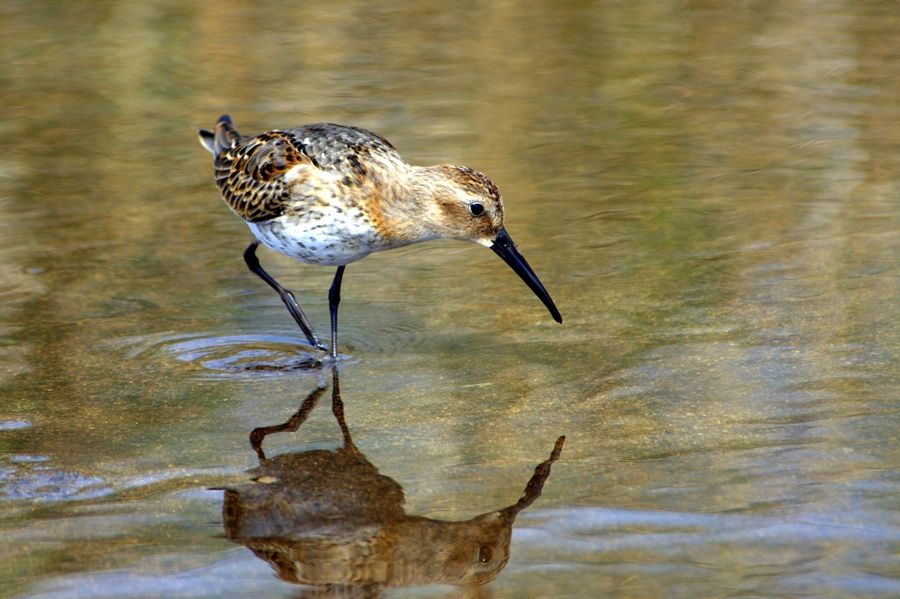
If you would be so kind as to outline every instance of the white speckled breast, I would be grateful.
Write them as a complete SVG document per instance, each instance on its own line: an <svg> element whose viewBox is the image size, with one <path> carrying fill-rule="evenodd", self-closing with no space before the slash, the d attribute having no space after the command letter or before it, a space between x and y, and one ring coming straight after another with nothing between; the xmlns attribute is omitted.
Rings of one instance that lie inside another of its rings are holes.
<svg viewBox="0 0 900 599"><path fill-rule="evenodd" d="M361 259L373 252L388 249L372 227L367 222L342 219L335 215L317 214L318 218L306 216L287 215L260 223L248 223L256 238L269 248L279 253L310 264L325 266L339 266L348 264Z"/></svg>

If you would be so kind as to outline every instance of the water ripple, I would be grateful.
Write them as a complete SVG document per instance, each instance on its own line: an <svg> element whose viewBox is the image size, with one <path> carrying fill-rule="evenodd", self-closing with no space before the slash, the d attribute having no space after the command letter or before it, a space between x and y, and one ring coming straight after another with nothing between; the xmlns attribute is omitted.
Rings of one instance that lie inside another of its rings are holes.
<svg viewBox="0 0 900 599"><path fill-rule="evenodd" d="M0 501L17 501L48 502L74 500L94 499L113 493L112 489L106 485L104 480L95 476L88 476L72 472L63 471L48 465L38 465L48 461L47 457L18 455L10 458L0 466Z"/></svg>
<svg viewBox="0 0 900 599"><path fill-rule="evenodd" d="M320 353L296 338L267 335L239 335L233 336L193 338L169 344L165 347L165 351L179 361L196 363L209 370L224 372L255 372L305 370L317 368L321 365Z"/></svg>
<svg viewBox="0 0 900 599"><path fill-rule="evenodd" d="M4 431L19 430L32 427L31 423L25 420L2 420L0 423L0 431Z"/></svg>
<svg viewBox="0 0 900 599"><path fill-rule="evenodd" d="M182 334L166 333L129 337L107 342L105 347L129 360L154 359L169 362L173 361L194 364L214 374L282 372L316 370L329 358L311 347L303 336L267 333L226 335L209 335L202 333ZM341 328L339 349L346 348L347 354L339 353L338 360L347 361L355 353L378 354L392 354L408 352L426 344L429 339L424 325L405 322L376 323L377 331L356 329L352 324Z"/></svg>

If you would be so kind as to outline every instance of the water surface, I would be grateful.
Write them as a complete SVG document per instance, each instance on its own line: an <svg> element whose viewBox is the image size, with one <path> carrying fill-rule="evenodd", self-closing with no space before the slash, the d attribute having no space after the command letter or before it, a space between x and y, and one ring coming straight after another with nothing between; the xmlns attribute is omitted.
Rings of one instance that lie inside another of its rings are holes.
<svg viewBox="0 0 900 599"><path fill-rule="evenodd" d="M403 488L406 515L460 522L517 502L525 483L563 434L567 442L539 498L516 518L509 562L492 583L472 589L436 585L384 590L383 596L610 597L900 597L900 409L900 301L900 67L896 39L900 15L890 2L609 2L597 4L467 3L430 8L411 3L139 3L46 2L0 4L0 133L0 595L7 597L294 597L315 591L280 581L266 563L225 535L222 488L247 484L259 461L247 438L253 429L286 421L331 373L304 367L309 350L277 297L242 264L250 233L217 196L209 157L194 135L227 111L244 134L326 120L365 127L384 135L413 164L460 163L488 173L505 195L507 228L555 300L565 320L560 326L494 253L469 243L433 242L368 258L347 268L341 307L341 390L353 443L377 471ZM327 292L333 273L259 250L262 265L293 291L319 331L327 331ZM268 456L336 449L343 439L331 413L320 407L297 432L265 441Z"/></svg>

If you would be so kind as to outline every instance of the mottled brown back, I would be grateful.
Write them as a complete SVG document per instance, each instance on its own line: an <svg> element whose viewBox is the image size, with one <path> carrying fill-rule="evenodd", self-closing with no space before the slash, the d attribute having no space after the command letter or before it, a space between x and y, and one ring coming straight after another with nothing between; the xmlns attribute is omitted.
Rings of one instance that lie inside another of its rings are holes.
<svg viewBox="0 0 900 599"><path fill-rule="evenodd" d="M240 137L227 115L217 122L216 133L201 132L201 141L215 153L215 180L226 202L235 213L251 223L263 222L281 216L287 209L291 199L291 187L304 179L301 173L297 179L285 180L284 174L300 164L310 167L309 176L314 176L316 170L340 176L344 185L358 184L368 175L367 158L374 154L381 154L389 160L403 161L387 140L367 130L326 123L309 125L284 131L275 130L250 138Z"/></svg>

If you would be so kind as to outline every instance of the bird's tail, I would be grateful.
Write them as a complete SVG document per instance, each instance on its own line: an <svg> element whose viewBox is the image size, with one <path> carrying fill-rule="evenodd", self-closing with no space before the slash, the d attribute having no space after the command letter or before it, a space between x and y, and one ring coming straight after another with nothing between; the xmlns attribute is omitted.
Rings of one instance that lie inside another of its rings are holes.
<svg viewBox="0 0 900 599"><path fill-rule="evenodd" d="M224 114L218 121L214 132L202 129L198 131L201 143L208 150L216 157L223 151L231 147L233 142L242 138L235 128L229 116Z"/></svg>

